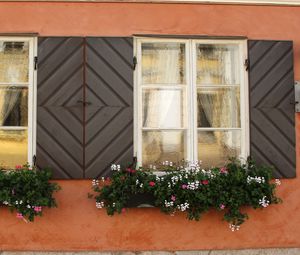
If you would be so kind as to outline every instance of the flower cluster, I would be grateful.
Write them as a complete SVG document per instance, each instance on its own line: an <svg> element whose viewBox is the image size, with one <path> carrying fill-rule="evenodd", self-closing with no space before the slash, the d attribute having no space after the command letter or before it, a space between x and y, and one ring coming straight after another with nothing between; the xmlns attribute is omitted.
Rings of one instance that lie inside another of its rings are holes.
<svg viewBox="0 0 300 255"><path fill-rule="evenodd" d="M33 221L35 216L42 216L42 207L47 207L51 208L56 206L56 202L53 196L54 192L59 190L60 188L56 183L50 182L51 176L50 171L33 168L28 165L21 166L17 165L14 169L8 170L0 170L0 203L8 207L12 211L16 211L16 217L25 221L24 222Z"/></svg>
<svg viewBox="0 0 300 255"><path fill-rule="evenodd" d="M222 212L225 220L230 223L230 229L233 231L239 230L240 226L247 218L247 214L241 211L241 207L248 206L255 208L265 208L271 204L275 204L281 201L275 194L275 190L277 185L272 182L272 169L269 167L258 167L254 162L249 159L245 164L235 160L230 161L226 166L207 169L202 169L200 162L185 162L184 165L178 166L172 162L168 161L163 162L162 167L165 173L159 172L159 176L153 172L153 165L149 168L122 168L115 164L112 166L113 174L110 182L104 182L99 186L96 180L93 181L93 188L96 193L96 208L106 208L108 214L112 215L117 212L120 213L125 212L129 201L133 197L139 194L147 194L153 198L152 205L160 208L162 212L173 215L177 212L185 212L188 219L195 220L199 220L201 215L212 208ZM256 185L248 185L254 183ZM154 168L160 170L160 168Z"/></svg>
<svg viewBox="0 0 300 255"><path fill-rule="evenodd" d="M264 177L260 177L256 176L255 177L249 176L247 178L247 183L249 184L253 182L261 183L265 183L265 179Z"/></svg>
<svg viewBox="0 0 300 255"><path fill-rule="evenodd" d="M269 206L270 202L269 199L268 201L266 196L262 196L264 197L261 199L259 199L259 204L263 207L265 208Z"/></svg>

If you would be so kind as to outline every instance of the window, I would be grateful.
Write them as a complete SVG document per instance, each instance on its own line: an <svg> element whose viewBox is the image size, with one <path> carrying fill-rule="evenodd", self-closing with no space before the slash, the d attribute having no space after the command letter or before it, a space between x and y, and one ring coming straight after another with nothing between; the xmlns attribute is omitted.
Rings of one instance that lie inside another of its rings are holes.
<svg viewBox="0 0 300 255"><path fill-rule="evenodd" d="M242 40L231 41L227 40L187 40L136 38L136 44L137 66L135 78L135 152L139 162L146 166L167 160L177 162L185 159L193 161L202 159L203 167L222 166L229 157L237 157L246 158L249 150L248 111L248 102L247 79L244 63L246 56L246 41Z"/></svg>
<svg viewBox="0 0 300 255"><path fill-rule="evenodd" d="M31 164L35 149L33 141L35 136L35 129L34 121L35 117L34 106L35 98L33 62L34 58L34 38L17 38L0 37L0 168L10 168L20 164L24 164L27 162Z"/></svg>

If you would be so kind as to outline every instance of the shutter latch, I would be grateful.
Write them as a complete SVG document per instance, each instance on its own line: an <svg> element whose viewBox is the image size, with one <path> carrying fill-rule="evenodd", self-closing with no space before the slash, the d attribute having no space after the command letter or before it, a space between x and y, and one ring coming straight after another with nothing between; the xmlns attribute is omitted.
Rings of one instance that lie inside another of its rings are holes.
<svg viewBox="0 0 300 255"><path fill-rule="evenodd" d="M137 63L137 59L134 55L133 60L133 70L137 69L136 68Z"/></svg>
<svg viewBox="0 0 300 255"><path fill-rule="evenodd" d="M36 55L34 58L34 70L37 70L38 64L38 58Z"/></svg>
<svg viewBox="0 0 300 255"><path fill-rule="evenodd" d="M250 67L250 63L249 59L245 59L244 65L247 72L248 71Z"/></svg>

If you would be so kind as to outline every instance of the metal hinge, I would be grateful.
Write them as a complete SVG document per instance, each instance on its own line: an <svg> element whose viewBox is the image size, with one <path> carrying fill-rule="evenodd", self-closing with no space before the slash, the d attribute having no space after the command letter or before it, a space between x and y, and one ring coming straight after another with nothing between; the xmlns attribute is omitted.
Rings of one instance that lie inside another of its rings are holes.
<svg viewBox="0 0 300 255"><path fill-rule="evenodd" d="M34 70L37 70L38 64L38 58L36 55L34 58Z"/></svg>
<svg viewBox="0 0 300 255"><path fill-rule="evenodd" d="M134 55L133 60L133 70L137 69L136 68L137 63L137 59Z"/></svg>
<svg viewBox="0 0 300 255"><path fill-rule="evenodd" d="M245 59L244 65L247 72L248 71L250 67L250 63L249 59Z"/></svg>
<svg viewBox="0 0 300 255"><path fill-rule="evenodd" d="M33 166L36 166L36 155L34 155L33 158Z"/></svg>

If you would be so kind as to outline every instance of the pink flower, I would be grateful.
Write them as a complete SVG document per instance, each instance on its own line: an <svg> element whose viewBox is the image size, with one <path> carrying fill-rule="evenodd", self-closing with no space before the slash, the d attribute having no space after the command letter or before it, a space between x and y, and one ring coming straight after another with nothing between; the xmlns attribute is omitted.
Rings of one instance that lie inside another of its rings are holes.
<svg viewBox="0 0 300 255"><path fill-rule="evenodd" d="M41 212L42 211L42 207L40 206L35 206L33 207L35 212Z"/></svg>
<svg viewBox="0 0 300 255"><path fill-rule="evenodd" d="M227 174L228 172L227 168L226 167L222 167L220 170L220 173Z"/></svg>
<svg viewBox="0 0 300 255"><path fill-rule="evenodd" d="M220 208L221 210L225 209L225 205L224 204L220 204Z"/></svg>
<svg viewBox="0 0 300 255"><path fill-rule="evenodd" d="M202 183L204 185L208 185L209 183L209 181L207 180L203 180Z"/></svg>
<svg viewBox="0 0 300 255"><path fill-rule="evenodd" d="M15 169L22 169L23 168L22 165L17 165L16 164Z"/></svg>
<svg viewBox="0 0 300 255"><path fill-rule="evenodd" d="M155 182L151 181L150 183L149 181L149 185L152 187L155 186Z"/></svg>
<svg viewBox="0 0 300 255"><path fill-rule="evenodd" d="M184 183L181 187L183 188L181 189L186 189L187 187L186 183L185 185Z"/></svg>
<svg viewBox="0 0 300 255"><path fill-rule="evenodd" d="M122 208L121 212L124 213L126 212L126 208Z"/></svg>
<svg viewBox="0 0 300 255"><path fill-rule="evenodd" d="M22 213L17 213L17 216L16 217L20 219L23 219L23 217Z"/></svg>
<svg viewBox="0 0 300 255"><path fill-rule="evenodd" d="M172 201L175 201L176 200L176 196L172 195L171 198Z"/></svg>

